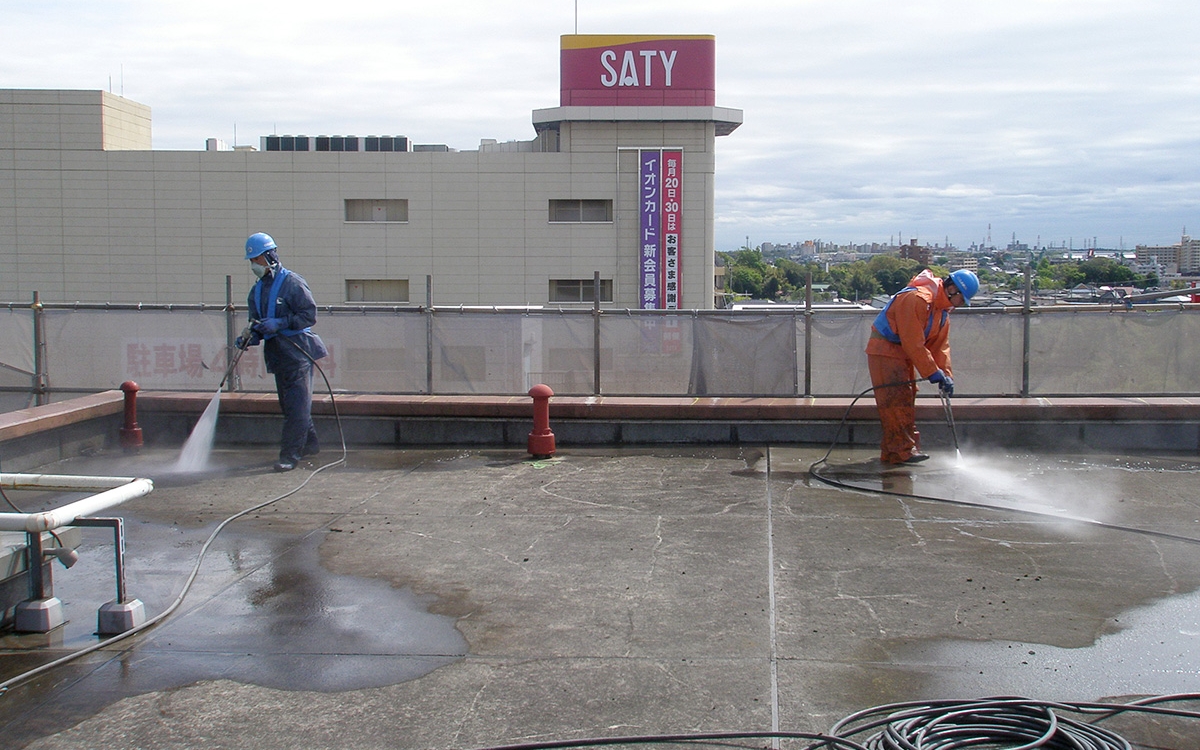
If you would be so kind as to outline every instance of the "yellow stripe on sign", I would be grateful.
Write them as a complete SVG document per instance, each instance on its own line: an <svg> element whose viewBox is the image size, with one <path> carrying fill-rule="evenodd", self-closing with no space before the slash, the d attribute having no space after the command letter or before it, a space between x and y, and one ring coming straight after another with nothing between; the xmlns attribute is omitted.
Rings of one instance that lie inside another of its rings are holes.
<svg viewBox="0 0 1200 750"><path fill-rule="evenodd" d="M655 41L696 40L715 40L715 35L561 35L560 40L560 50L607 47Z"/></svg>

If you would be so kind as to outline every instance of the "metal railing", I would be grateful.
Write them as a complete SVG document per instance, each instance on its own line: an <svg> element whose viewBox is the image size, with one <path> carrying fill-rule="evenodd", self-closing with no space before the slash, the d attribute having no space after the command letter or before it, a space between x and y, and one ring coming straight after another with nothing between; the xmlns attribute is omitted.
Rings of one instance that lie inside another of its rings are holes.
<svg viewBox="0 0 1200 750"><path fill-rule="evenodd" d="M442 307L431 305L321 305L316 328L331 352L320 364L336 390L347 393L524 395L533 384L546 383L559 395L604 395L777 397L853 395L870 386L863 352L876 310L815 305L810 299L803 305L751 311L704 310L672 311L603 308L599 305L554 308ZM1200 396L1200 304L1033 306L1027 297L1023 307L965 307L954 311L951 335L956 391L967 396L1055 396L1067 395ZM32 303L0 303L0 392L26 395L31 403L46 403L56 396L113 389L129 379L150 390L206 391L216 388L233 353L233 339L246 323L245 306L42 302L35 293ZM244 355L227 387L231 390L274 391L257 347Z"/></svg>

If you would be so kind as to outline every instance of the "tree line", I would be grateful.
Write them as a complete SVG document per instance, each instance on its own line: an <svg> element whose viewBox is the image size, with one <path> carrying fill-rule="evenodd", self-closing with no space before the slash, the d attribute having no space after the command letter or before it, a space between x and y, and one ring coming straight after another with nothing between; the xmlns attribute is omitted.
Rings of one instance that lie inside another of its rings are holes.
<svg viewBox="0 0 1200 750"><path fill-rule="evenodd" d="M869 299L877 295L891 295L903 288L924 266L916 261L885 254L876 255L868 260L826 266L814 262L800 263L787 259L767 260L760 250L744 248L730 253L718 252L726 267L726 291L732 293L734 299L754 299L798 302L804 300L807 275L811 273L813 284L827 287L828 291L813 295L815 299L838 297L856 301ZM1044 255L1032 267L1034 290L1070 289L1080 284L1146 287L1158 285L1158 277L1153 274L1142 276L1111 258L1101 257L1052 264ZM982 265L978 273L982 284L993 290L1015 290L1024 288L1024 272L1010 272ZM944 265L928 266L941 278L950 272Z"/></svg>

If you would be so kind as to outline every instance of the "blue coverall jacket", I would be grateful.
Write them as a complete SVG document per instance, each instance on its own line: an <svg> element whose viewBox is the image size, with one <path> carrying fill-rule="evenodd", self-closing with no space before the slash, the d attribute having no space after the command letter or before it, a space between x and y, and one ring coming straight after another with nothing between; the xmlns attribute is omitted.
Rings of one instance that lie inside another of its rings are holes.
<svg viewBox="0 0 1200 750"><path fill-rule="evenodd" d="M247 297L251 323L272 318L285 320L278 333L263 336L265 366L275 376L277 393L284 419L279 460L295 463L303 456L318 452L319 446L311 415L313 362L327 356L328 352L320 337L308 330L316 321L316 304L304 278L280 266L276 271L265 276L256 283Z"/></svg>

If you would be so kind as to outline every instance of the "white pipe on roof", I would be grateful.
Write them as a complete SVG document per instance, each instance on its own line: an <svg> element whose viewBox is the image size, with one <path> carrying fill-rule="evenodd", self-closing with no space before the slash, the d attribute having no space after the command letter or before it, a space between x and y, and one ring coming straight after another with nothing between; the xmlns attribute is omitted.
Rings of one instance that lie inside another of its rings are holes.
<svg viewBox="0 0 1200 750"><path fill-rule="evenodd" d="M57 475L14 473L0 473L0 485L8 489L49 489L82 491L110 489L134 481L135 477L89 476L83 475Z"/></svg>
<svg viewBox="0 0 1200 750"><path fill-rule="evenodd" d="M69 524L79 518L90 515L121 504L129 500L149 494L153 488L152 481L144 478L61 475L7 474L0 473L0 486L15 489L48 489L74 491L100 491L95 494L52 510L33 513L0 513L0 531L22 531L36 533L52 530Z"/></svg>

